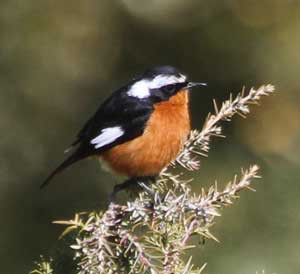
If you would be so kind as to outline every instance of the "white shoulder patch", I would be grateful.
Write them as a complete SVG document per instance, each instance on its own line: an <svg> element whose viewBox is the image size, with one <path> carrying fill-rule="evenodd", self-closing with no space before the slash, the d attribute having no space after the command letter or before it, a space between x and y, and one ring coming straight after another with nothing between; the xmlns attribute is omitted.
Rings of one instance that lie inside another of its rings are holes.
<svg viewBox="0 0 300 274"><path fill-rule="evenodd" d="M117 127L110 127L102 129L101 133L96 137L89 142L94 145L95 145L96 150L97 149L102 147L106 145L111 143L124 134L124 130L119 126L115 126Z"/></svg>
<svg viewBox="0 0 300 274"><path fill-rule="evenodd" d="M140 80L133 84L129 90L128 90L127 94L130 96L136 97L141 99L146 98L150 96L150 92L149 87L150 81L144 80Z"/></svg>

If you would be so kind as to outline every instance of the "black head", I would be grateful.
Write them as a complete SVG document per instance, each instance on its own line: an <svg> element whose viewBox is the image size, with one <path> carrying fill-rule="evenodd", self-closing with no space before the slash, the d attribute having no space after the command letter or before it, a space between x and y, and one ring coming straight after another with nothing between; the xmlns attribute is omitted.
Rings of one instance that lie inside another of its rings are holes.
<svg viewBox="0 0 300 274"><path fill-rule="evenodd" d="M147 70L139 77L135 79L133 83L130 87L127 93L130 96L136 97L140 99L146 99L151 101L156 102L167 100L174 95L179 91L184 88L188 89L198 85L206 85L202 83L189 82L186 75L174 67L170 66L158 66Z"/></svg>
<svg viewBox="0 0 300 274"><path fill-rule="evenodd" d="M166 65L164 66L157 66L149 69L144 72L143 75L145 77L151 77L153 78L159 75L166 75L172 76L170 75L179 76L182 74L179 70L174 67Z"/></svg>

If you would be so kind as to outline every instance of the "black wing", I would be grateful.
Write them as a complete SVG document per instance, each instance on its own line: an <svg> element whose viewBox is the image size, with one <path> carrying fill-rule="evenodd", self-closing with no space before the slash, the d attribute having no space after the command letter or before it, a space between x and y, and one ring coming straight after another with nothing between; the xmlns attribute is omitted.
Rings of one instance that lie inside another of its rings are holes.
<svg viewBox="0 0 300 274"><path fill-rule="evenodd" d="M117 145L133 139L143 134L147 122L153 110L153 106L145 100L141 100L133 97L129 97L125 92L117 92L104 102L92 118L88 121L77 135L77 140L73 143L79 144L79 148L85 146L88 154L97 154ZM114 127L121 127L124 133L115 140L103 146L96 148L90 141L100 135L103 130L108 128L112 128Z"/></svg>
<svg viewBox="0 0 300 274"><path fill-rule="evenodd" d="M56 169L48 177L41 186L42 187L46 185L55 175L65 169L65 168L78 161L89 156L103 152L117 145L133 139L143 134L147 122L153 110L153 106L146 100L142 100L134 97L129 97L126 93L127 89L123 88L114 93L103 103L97 111L88 121L80 131L77 136L77 140L72 144L78 148ZM103 133L104 129L119 127L122 129L122 134L116 138L102 146L97 147L91 143L92 140Z"/></svg>

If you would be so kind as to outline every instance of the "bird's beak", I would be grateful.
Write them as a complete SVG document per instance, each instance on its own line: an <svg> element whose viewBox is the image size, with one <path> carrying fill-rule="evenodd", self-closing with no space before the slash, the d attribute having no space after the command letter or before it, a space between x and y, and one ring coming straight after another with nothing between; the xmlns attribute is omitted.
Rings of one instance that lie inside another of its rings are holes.
<svg viewBox="0 0 300 274"><path fill-rule="evenodd" d="M194 82L188 82L187 86L185 87L190 88L197 86L207 86L207 84L206 83Z"/></svg>

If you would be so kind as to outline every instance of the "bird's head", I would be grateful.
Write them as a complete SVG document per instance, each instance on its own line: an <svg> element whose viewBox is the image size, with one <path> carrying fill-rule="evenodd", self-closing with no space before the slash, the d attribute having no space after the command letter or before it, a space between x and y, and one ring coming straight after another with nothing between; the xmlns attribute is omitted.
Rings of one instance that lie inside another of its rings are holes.
<svg viewBox="0 0 300 274"><path fill-rule="evenodd" d="M175 68L171 66L158 66L151 69L145 71L142 75L135 79L131 86L128 88L127 95L141 99L148 99L152 100L156 102L168 100L172 96L176 94L180 91L184 89L189 89L196 86L201 86L206 85L205 83L191 82L187 80L187 76L179 71Z"/></svg>

